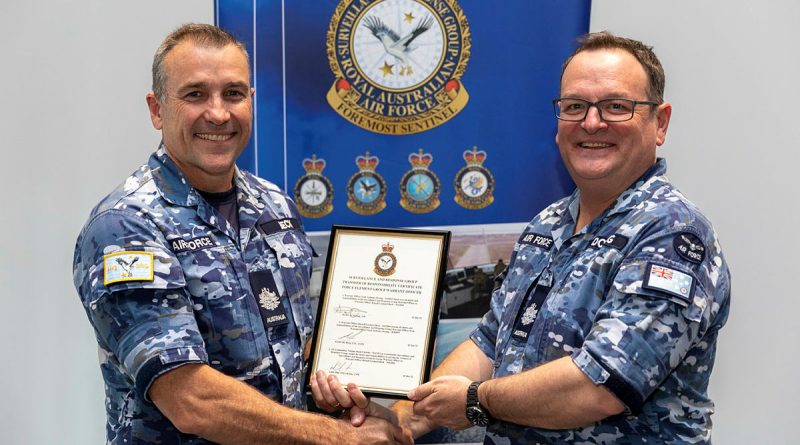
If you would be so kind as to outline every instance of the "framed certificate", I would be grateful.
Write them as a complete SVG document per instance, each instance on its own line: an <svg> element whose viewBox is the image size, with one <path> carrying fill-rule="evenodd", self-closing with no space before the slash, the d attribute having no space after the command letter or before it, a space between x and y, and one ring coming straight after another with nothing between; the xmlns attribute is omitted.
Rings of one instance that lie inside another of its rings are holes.
<svg viewBox="0 0 800 445"><path fill-rule="evenodd" d="M324 273L310 358L311 368L306 379L306 387L310 389L310 377L319 369L336 376L344 383L355 382L365 394L391 398L404 398L410 390L428 380L431 370L440 299L443 289L447 254L451 232L338 226L334 225L331 231L326 267Z"/></svg>

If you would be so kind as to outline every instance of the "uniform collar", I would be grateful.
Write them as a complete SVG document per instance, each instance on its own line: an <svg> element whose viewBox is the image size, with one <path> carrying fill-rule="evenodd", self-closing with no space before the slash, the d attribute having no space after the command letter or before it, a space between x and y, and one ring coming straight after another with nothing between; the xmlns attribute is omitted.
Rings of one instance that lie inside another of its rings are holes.
<svg viewBox="0 0 800 445"><path fill-rule="evenodd" d="M154 182L162 197L171 204L183 206L197 206L200 200L200 198L195 190L189 183L187 179L175 163L168 155L162 143L156 151L150 157L148 164L150 168Z"/></svg>
<svg viewBox="0 0 800 445"><path fill-rule="evenodd" d="M599 221L603 221L613 215L626 212L630 209L636 206L646 199L652 192L655 187L666 181L665 177L667 166L666 159L662 158L657 158L656 162L641 176L633 183L616 199L614 204L610 208L594 221L593 221L584 229L588 230ZM566 205L567 215L571 221L564 221L565 225L571 223L572 228L577 220L579 210L580 192L577 188L569 198Z"/></svg>

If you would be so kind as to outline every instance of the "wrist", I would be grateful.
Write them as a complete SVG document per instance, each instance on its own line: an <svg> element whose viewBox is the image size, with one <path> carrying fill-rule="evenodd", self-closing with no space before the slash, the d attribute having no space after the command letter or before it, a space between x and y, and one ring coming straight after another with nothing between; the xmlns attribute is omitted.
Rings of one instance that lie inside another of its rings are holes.
<svg viewBox="0 0 800 445"><path fill-rule="evenodd" d="M472 382L467 389L466 402L466 417L473 426L487 427L493 420L487 408L480 403L479 390L482 385L482 382Z"/></svg>

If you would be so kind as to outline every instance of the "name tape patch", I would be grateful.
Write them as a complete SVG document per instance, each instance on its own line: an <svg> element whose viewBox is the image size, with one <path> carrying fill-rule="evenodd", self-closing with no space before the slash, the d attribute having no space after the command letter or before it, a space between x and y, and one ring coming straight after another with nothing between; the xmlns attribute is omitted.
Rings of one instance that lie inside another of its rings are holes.
<svg viewBox="0 0 800 445"><path fill-rule="evenodd" d="M519 243L523 244L527 244L539 247L545 250L551 250L553 243L553 238L548 236L534 233L525 233L520 237Z"/></svg>
<svg viewBox="0 0 800 445"><path fill-rule="evenodd" d="M180 253L188 251L193 251L215 246L216 245L210 236L202 236L190 240L176 239L171 241L171 247L174 253Z"/></svg>
<svg viewBox="0 0 800 445"><path fill-rule="evenodd" d="M275 220L259 224L265 234L269 234L274 233L281 231L296 229L300 228L300 223L298 219L292 218L287 218L285 219Z"/></svg>
<svg viewBox="0 0 800 445"><path fill-rule="evenodd" d="M694 278L690 275L680 271L665 266L649 263L648 266L643 287L650 289L663 291L687 301L691 301Z"/></svg>
<svg viewBox="0 0 800 445"><path fill-rule="evenodd" d="M153 253L149 252L133 251L122 251L104 255L103 259L104 281L104 285L107 285L118 282L135 281L154 281L154 268Z"/></svg>
<svg viewBox="0 0 800 445"><path fill-rule="evenodd" d="M599 236L594 238L589 246L595 249L600 249L606 246L612 247L618 250L622 250L628 242L629 238L619 234L615 234L607 237L601 237Z"/></svg>

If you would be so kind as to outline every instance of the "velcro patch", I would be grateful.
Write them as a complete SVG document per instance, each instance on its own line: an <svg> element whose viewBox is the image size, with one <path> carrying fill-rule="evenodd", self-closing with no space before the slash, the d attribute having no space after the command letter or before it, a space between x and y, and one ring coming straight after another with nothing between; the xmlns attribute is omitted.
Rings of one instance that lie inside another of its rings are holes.
<svg viewBox="0 0 800 445"><path fill-rule="evenodd" d="M118 282L133 281L154 281L154 266L153 253L149 252L133 251L122 251L104 255L103 259L104 279L104 285L107 285Z"/></svg>
<svg viewBox="0 0 800 445"><path fill-rule="evenodd" d="M701 263L705 256L705 246L700 238L689 232L681 232L676 235L673 241L673 245L678 255L688 261L695 263Z"/></svg>
<svg viewBox="0 0 800 445"><path fill-rule="evenodd" d="M189 240L179 239L175 239L169 242L174 253L181 253L187 251L194 251L215 246L215 242L208 236L202 236Z"/></svg>
<svg viewBox="0 0 800 445"><path fill-rule="evenodd" d="M287 230L298 229L300 228L300 220L293 218L284 218L286 219L275 220L259 224L261 228L267 235L274 233Z"/></svg>
<svg viewBox="0 0 800 445"><path fill-rule="evenodd" d="M622 236L624 235L615 234L607 237L596 237L591 241L590 247L597 249L603 248L605 246L609 246L614 248L618 250L622 250L628 242L628 237Z"/></svg>
<svg viewBox="0 0 800 445"><path fill-rule="evenodd" d="M691 301L694 282L694 278L690 275L680 271L661 265L648 263L647 270L643 285L644 288L663 291L687 301Z"/></svg>
<svg viewBox="0 0 800 445"><path fill-rule="evenodd" d="M539 247L545 250L551 250L553 243L553 238L548 236L534 233L524 233L519 240L519 243L523 244L527 244Z"/></svg>

